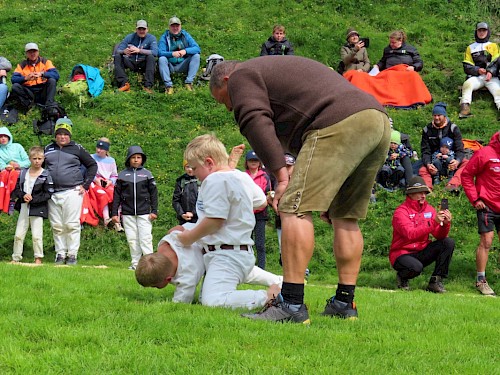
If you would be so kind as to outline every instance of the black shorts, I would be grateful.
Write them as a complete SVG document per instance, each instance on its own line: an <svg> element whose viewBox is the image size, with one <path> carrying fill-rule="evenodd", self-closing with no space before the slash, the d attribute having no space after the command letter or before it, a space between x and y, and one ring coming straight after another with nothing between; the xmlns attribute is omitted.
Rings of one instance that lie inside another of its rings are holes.
<svg viewBox="0 0 500 375"><path fill-rule="evenodd" d="M492 211L488 208L484 209L486 210L481 210L477 211L478 227L478 234L492 232L495 228L498 233L500 230L500 213L496 213Z"/></svg>

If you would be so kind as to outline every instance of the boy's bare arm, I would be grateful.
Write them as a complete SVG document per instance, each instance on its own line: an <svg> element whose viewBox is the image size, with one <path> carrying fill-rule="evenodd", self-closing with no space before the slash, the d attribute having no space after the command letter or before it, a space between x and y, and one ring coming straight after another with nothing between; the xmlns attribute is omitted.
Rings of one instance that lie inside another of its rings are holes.
<svg viewBox="0 0 500 375"><path fill-rule="evenodd" d="M225 219L215 218L207 218L205 217L196 227L191 230L185 230L178 235L178 239L184 246L188 246L206 236L214 233L218 231L222 227L225 222Z"/></svg>

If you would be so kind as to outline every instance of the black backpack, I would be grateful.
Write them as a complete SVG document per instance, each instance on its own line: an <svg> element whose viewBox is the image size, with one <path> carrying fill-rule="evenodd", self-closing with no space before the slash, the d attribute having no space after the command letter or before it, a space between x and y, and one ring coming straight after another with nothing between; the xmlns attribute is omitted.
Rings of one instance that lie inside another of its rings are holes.
<svg viewBox="0 0 500 375"><path fill-rule="evenodd" d="M220 63L220 62L224 61L224 57L220 55L216 54L211 54L206 60L206 66L203 71L202 75L200 77L201 79L209 81L212 71L216 64Z"/></svg>
<svg viewBox="0 0 500 375"><path fill-rule="evenodd" d="M55 102L47 105L40 105L41 111L41 120L33 120L33 130L36 135L54 135L54 130L55 124L58 119L66 116L66 112L64 108L59 103Z"/></svg>

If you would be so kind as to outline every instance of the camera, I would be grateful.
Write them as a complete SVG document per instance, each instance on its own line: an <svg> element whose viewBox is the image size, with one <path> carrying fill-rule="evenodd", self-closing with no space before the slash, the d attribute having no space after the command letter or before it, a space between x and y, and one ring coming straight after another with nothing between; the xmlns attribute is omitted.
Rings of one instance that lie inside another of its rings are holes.
<svg viewBox="0 0 500 375"><path fill-rule="evenodd" d="M360 40L360 42L364 42L364 47L367 48L368 48L370 43L370 39L368 38L360 38L359 42Z"/></svg>
<svg viewBox="0 0 500 375"><path fill-rule="evenodd" d="M449 207L448 203L448 199L444 198L441 200L441 204L440 206L441 210L447 210Z"/></svg>

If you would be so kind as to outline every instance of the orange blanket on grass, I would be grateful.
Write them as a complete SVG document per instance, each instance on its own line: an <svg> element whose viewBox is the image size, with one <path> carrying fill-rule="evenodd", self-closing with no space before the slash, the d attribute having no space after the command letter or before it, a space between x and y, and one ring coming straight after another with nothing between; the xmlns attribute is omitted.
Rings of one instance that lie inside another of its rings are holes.
<svg viewBox="0 0 500 375"><path fill-rule="evenodd" d="M375 97L382 105L399 108L410 108L430 103L432 99L431 95L425 84L418 73L413 71L406 71L407 65L400 64L382 71L377 76L371 76L367 73L352 70L345 72L343 76L355 86Z"/></svg>

